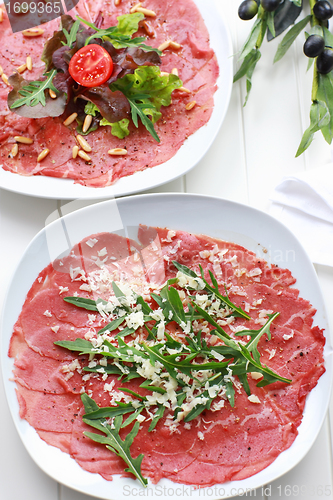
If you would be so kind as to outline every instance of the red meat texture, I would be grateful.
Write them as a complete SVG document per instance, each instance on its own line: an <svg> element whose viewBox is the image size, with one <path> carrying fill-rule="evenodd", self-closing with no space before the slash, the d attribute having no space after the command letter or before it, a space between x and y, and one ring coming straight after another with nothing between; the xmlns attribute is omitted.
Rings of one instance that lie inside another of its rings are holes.
<svg viewBox="0 0 333 500"><path fill-rule="evenodd" d="M168 39L181 44L181 49L168 49L163 52L160 70L169 73L176 67L183 84L191 93L178 90L173 92L171 105L161 109L163 117L154 125L160 140L159 144L140 123L138 128L130 123L130 135L122 140L110 134L110 127L103 126L88 134L87 139L92 149L90 162L79 157L73 159L73 147L78 144L76 138L76 122L69 126L63 124L66 115L55 118L30 119L21 117L8 109L7 102L8 86L0 79L0 162L5 170L25 176L38 175L72 179L77 183L91 187L103 187L111 185L119 179L161 164L173 157L187 138L210 120L214 104L214 96L219 69L215 55L209 44L209 35L200 13L192 0L162 2L158 0L145 0L144 7L155 12L157 17L148 18L153 35L148 37L146 43L156 48ZM44 64L40 59L45 42L59 27L58 19L43 25L44 32L42 36L30 38L19 33L13 34L6 13L0 27L0 37L2 57L1 63L4 73L9 76L15 72L16 68L25 63L27 56L32 56L34 63L33 69L24 73L26 80L40 79L44 71ZM73 17L77 14L92 21L102 12L104 28L117 24L117 17L130 11L135 2L124 0L116 7L105 1L82 1L70 12ZM20 144L18 153L13 159L11 151L17 135L34 139L33 144ZM127 149L127 156L109 156L108 151L117 148ZM37 162L38 155L47 147L51 152L43 161ZM192 101L197 102L191 110L186 110L185 106ZM142 36L147 36L146 31L142 30Z"/></svg>
<svg viewBox="0 0 333 500"><path fill-rule="evenodd" d="M227 288L231 301L249 312L250 320L238 317L223 327L232 338L241 328L258 329L267 321L267 313L280 312L271 326L271 339L262 336L258 345L262 363L291 381L290 385L279 381L260 389L249 373L248 378L251 390L259 402L250 401L241 385L237 388L234 408L227 402L216 411L207 410L189 424L180 421L178 427L171 427L167 412L152 432L148 432L149 418L142 422L131 449L132 457L143 453L142 473L155 484L163 477L179 483L209 486L227 481L244 479L257 473L273 462L279 454L291 446L297 435L302 418L306 398L324 371L323 349L325 342L323 331L313 324L314 308L291 286L296 282L288 270L272 267L253 253L238 245L204 236L179 231L141 226L138 235L139 243L116 234L104 233L91 236L74 247L69 255L52 263L40 273L30 290L14 329L8 356L15 358L14 375L21 416L33 426L43 440L69 454L87 471L99 474L109 481L116 474L129 475L124 473L125 465L122 459L102 445L94 442L82 433L90 429L82 420L84 410L80 395L85 391L100 406L113 406L122 393L118 390L122 383L115 375L88 374L82 369L88 362L86 358L54 345L55 341L89 338L106 324L100 315L64 302L63 297L77 295L88 298L106 298L112 294L110 280L136 285L145 298L177 273L173 260L190 267L198 273L200 265L209 281L209 270L216 276L221 291ZM125 386L144 395L145 391L139 387L143 379L134 379ZM169 333L177 335L177 328L170 322ZM121 430L123 439L128 432L128 427Z"/></svg>

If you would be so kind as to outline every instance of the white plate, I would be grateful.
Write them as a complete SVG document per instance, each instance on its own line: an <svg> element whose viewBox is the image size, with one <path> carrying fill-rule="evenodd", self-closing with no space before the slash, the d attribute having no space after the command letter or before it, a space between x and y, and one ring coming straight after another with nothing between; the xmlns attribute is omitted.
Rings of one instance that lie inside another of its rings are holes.
<svg viewBox="0 0 333 500"><path fill-rule="evenodd" d="M103 499L122 499L140 495L141 487L136 481L117 477L110 483L98 475L86 472L68 455L42 441L26 421L19 418L19 409L15 391L15 384L10 379L14 360L7 358L8 347L14 324L18 317L26 295L37 275L47 264L58 256L68 252L69 248L87 236L102 231L115 231L133 238L137 225L142 224L179 229L195 233L201 233L240 244L262 256L270 263L289 268L297 280L296 285L302 297L308 299L317 310L314 322L321 328L327 329L326 317L321 293L314 269L308 257L298 241L288 229L269 215L244 205L211 197L186 194L149 194L102 202L73 212L51 223L34 238L22 258L14 274L4 304L1 328L2 332L1 349L3 376L6 394L13 419L20 437L31 456L41 469L57 481L86 494ZM241 481L231 482L208 489L207 495L211 498L228 498L271 482L287 472L301 460L310 449L321 427L328 405L332 376L332 352L328 334L324 353L327 371L319 380L318 384L307 398L303 421L299 428L299 434L290 448L282 453L271 465L256 475ZM155 486L149 484L149 497L165 499L170 497L189 496L200 499L200 493L189 486L183 486L164 479ZM75 209L76 201L65 206L68 210ZM263 253L264 247L269 252Z"/></svg>
<svg viewBox="0 0 333 500"><path fill-rule="evenodd" d="M233 72L232 51L232 46L226 22L222 19L213 1L201 0L194 0L200 11L210 34L210 43L216 54L220 69L220 74L217 82L218 88L214 96L214 107L212 115L208 123L188 138L173 158L162 164L127 177L122 178L113 185L105 188L92 188L74 184L74 180L39 176L26 177L11 173L0 168L0 187L13 192L36 197L59 199L103 199L131 194L150 189L171 181L185 174L199 162L211 146L221 126L227 110L231 93Z"/></svg>

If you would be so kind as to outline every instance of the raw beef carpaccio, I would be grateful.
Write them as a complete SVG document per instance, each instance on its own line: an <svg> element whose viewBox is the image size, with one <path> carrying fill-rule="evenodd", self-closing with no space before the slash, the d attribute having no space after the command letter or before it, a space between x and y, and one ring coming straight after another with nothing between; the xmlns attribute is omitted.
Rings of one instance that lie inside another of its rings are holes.
<svg viewBox="0 0 333 500"><path fill-rule="evenodd" d="M0 78L0 163L5 170L25 176L38 175L72 179L76 182L89 187L104 187L112 184L121 178L163 163L172 158L187 138L208 122L212 113L219 69L215 54L209 44L209 34L198 9L192 0L171 0L167 1L145 0L142 6L156 13L156 17L147 18L152 35L147 38L147 44L157 48L165 41L172 40L181 45L180 49L163 51L161 71L169 73L176 68L185 90L173 91L171 105L161 109L162 117L154 126L160 139L159 144L140 123L138 129L130 122L130 135L122 139L112 136L109 127L100 127L88 135L87 139L92 150L89 154L90 162L78 157L73 159L72 149L77 143L76 122L66 127L63 123L68 113L59 117L34 119L22 117L9 110L7 104L8 87ZM46 41L59 29L59 19L43 25L44 32L42 36L30 38L20 33L13 34L6 14L0 26L1 57L0 64L5 75L9 76L31 56L33 60L33 70L25 72L23 76L28 80L37 80L41 78L45 67L40 58ZM118 16L129 12L137 2L132 0L124 0L116 7L112 2L100 0L81 0L76 8L70 12L73 18L77 14L91 21L95 21L101 12L103 16L103 28L116 25ZM11 153L16 136L23 136L34 140L33 144L19 144L19 153L13 157ZM127 149L127 156L109 156L108 151L116 148ZM47 157L37 163L38 155L47 148L50 152ZM195 106L187 111L186 105L195 102Z"/></svg>
<svg viewBox="0 0 333 500"><path fill-rule="evenodd" d="M258 342L261 363L292 383L277 381L263 387L257 387L258 378L252 372L247 375L251 396L246 393L236 376L231 378L235 391L235 399L233 408L225 395L217 397L212 406L186 424L181 418L173 419L170 404L152 432L148 432L153 413L143 412L139 431L131 447L133 458L143 453L142 474L156 484L161 478L191 485L210 486L232 480L240 480L254 475L269 465L295 441L302 418L306 398L324 372L323 348L325 343L323 331L313 324L314 309L308 301L300 297L294 279L289 270L269 265L255 254L236 244L180 231L142 226L138 233L138 243L115 234L103 233L90 236L74 247L69 255L53 262L40 273L30 290L14 328L8 356L15 358L14 373L21 418L27 420L43 440L67 453L87 471L99 474L109 481L116 474L127 475L123 460L100 444L82 434L90 428L81 420L85 411L81 399L83 393L88 394L101 407L116 406L116 401L131 401L133 396L118 389L124 387L142 395L152 394L140 387L142 378L123 383L114 375L81 371L92 360L55 344L55 342L98 338L97 332L111 320L100 314L83 309L64 301L67 296L109 300L115 299L112 281L122 290L131 289L144 298L155 311L157 304L150 295L159 292L167 280L178 275L173 260L193 270L199 275L201 265L206 279L210 284L209 270L215 276L221 293L227 292L230 300L248 314L249 318L227 315L218 322L233 340L239 330L260 330L272 313L279 313L270 326L271 340L265 333ZM218 347L223 341L209 332L212 328L207 322L198 320L197 332L200 328L208 346ZM175 339L186 344L186 324L181 327L171 320L164 328ZM147 333L141 325L133 336L147 338ZM117 329L109 333L116 345L115 335L121 331ZM199 291L201 307L207 298ZM120 433L124 437L129 430L125 427ZM186 310L186 297L180 293Z"/></svg>

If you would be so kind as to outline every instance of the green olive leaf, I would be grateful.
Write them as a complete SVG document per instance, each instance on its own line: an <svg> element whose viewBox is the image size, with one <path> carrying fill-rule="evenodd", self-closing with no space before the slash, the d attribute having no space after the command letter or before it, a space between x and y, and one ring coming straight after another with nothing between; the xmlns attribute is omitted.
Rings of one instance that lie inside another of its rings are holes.
<svg viewBox="0 0 333 500"><path fill-rule="evenodd" d="M325 102L316 101L312 103L310 110L310 125L305 131L298 149L296 153L296 157L303 153L310 145L313 139L314 133L325 127L329 124L330 120L330 115L329 110Z"/></svg>
<svg viewBox="0 0 333 500"><path fill-rule="evenodd" d="M325 45L328 47L333 47L333 35L326 27L322 27L323 33L320 34L323 35L325 40Z"/></svg>
<svg viewBox="0 0 333 500"><path fill-rule="evenodd" d="M244 59L241 66L234 76L233 82L235 82L241 78L246 75L246 88L247 92L244 104L244 106L246 105L252 85L252 76L257 63L261 57L261 53L259 49L254 48Z"/></svg>
<svg viewBox="0 0 333 500"><path fill-rule="evenodd" d="M295 0L295 2L287 1L281 3L277 9L273 12L274 16L275 37L279 36L282 33L293 24L302 11L301 0L300 0L298 6L298 0ZM269 30L267 34L267 40L270 41L274 38Z"/></svg>
<svg viewBox="0 0 333 500"><path fill-rule="evenodd" d="M257 18L254 24L247 40L244 45L239 57L239 61L243 59L256 47L258 38L260 36L262 27L262 19Z"/></svg>
<svg viewBox="0 0 333 500"><path fill-rule="evenodd" d="M268 29L271 34L274 39L276 35L276 33L274 21L274 12L268 12L267 15L267 23Z"/></svg>
<svg viewBox="0 0 333 500"><path fill-rule="evenodd" d="M321 127L321 131L327 143L330 144L332 140L333 136L333 91L332 78L331 74L318 74L318 82L317 97L318 101L325 103L329 111L330 117L328 124Z"/></svg>
<svg viewBox="0 0 333 500"><path fill-rule="evenodd" d="M273 62L275 63L281 59L286 53L290 47L297 37L305 27L312 18L312 16L308 15L292 27L283 38L279 45Z"/></svg>

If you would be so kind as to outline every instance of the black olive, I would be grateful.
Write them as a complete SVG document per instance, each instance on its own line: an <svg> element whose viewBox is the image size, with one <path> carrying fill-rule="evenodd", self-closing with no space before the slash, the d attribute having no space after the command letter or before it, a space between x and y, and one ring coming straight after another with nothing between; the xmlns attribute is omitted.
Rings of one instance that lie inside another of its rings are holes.
<svg viewBox="0 0 333 500"><path fill-rule="evenodd" d="M310 35L305 42L303 47L303 51L306 56L312 58L317 57L324 50L325 46L325 41L323 37L319 35Z"/></svg>
<svg viewBox="0 0 333 500"><path fill-rule="evenodd" d="M317 1L313 8L313 13L318 20L327 20L331 18L333 14L333 10L331 4L326 0L320 0L318 1Z"/></svg>
<svg viewBox="0 0 333 500"><path fill-rule="evenodd" d="M264 10L268 12L272 12L276 10L280 3L280 0L261 0L261 4Z"/></svg>
<svg viewBox="0 0 333 500"><path fill-rule="evenodd" d="M322 53L318 56L316 61L317 69L319 73L326 74L330 72L333 68L333 50L330 48L325 48Z"/></svg>
<svg viewBox="0 0 333 500"><path fill-rule="evenodd" d="M238 15L240 19L245 20L249 20L251 19L257 14L258 10L258 6L256 1L254 0L244 0L240 5L238 11Z"/></svg>

